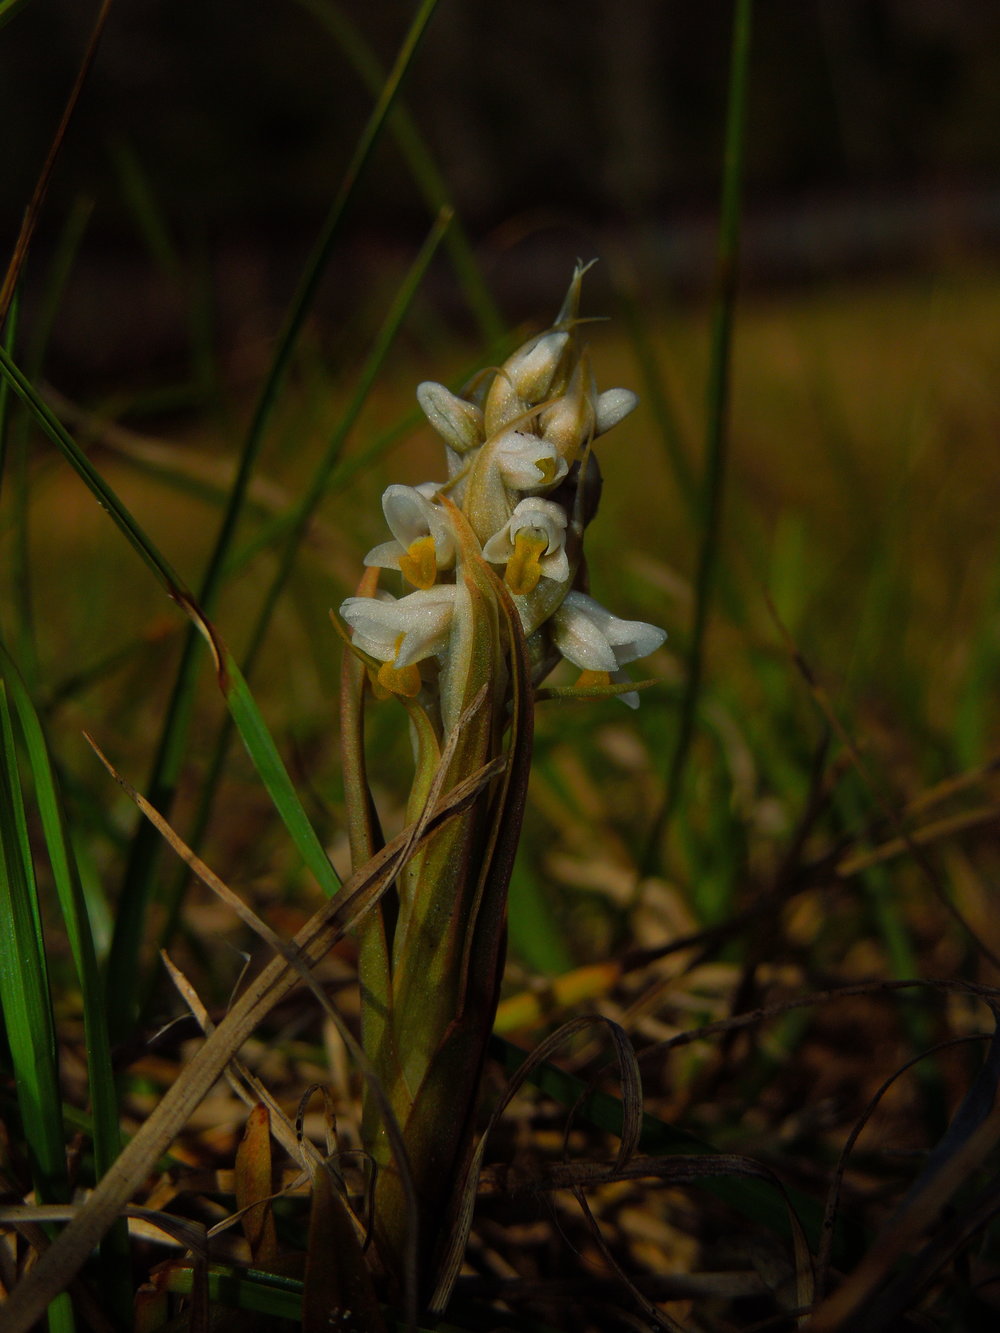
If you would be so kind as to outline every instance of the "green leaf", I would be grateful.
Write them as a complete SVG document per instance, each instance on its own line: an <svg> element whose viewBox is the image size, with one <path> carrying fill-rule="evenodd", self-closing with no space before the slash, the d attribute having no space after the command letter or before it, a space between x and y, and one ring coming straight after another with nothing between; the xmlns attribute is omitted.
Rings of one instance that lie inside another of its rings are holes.
<svg viewBox="0 0 1000 1333"><path fill-rule="evenodd" d="M70 1195L64 1146L55 1029L35 877L5 684L0 678L0 1003L13 1065L20 1116L37 1199L43 1203L67 1201ZM48 1309L49 1326L53 1333L72 1333L74 1322L69 1298L62 1294Z"/></svg>
<svg viewBox="0 0 1000 1333"><path fill-rule="evenodd" d="M109 1170L121 1149L116 1089L107 1028L104 1018L103 991L89 919L62 802L42 727L25 685L4 645L0 642L0 683L9 693L32 773L36 800L56 892L81 989L89 1089L92 1112L95 1167L98 1179ZM112 1230L101 1249L105 1268L105 1285L123 1327L130 1317L132 1295L128 1269L128 1233L123 1223Z"/></svg>

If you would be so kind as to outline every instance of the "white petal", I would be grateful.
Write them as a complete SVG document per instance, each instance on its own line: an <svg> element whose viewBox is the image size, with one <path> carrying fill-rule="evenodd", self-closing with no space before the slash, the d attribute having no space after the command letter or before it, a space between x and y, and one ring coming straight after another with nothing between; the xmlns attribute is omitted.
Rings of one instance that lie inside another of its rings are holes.
<svg viewBox="0 0 1000 1333"><path fill-rule="evenodd" d="M647 655L661 646L667 636L665 631L646 622L622 620L606 610L594 599L580 592L572 591L565 598L563 606L587 618L601 635L612 651L618 667Z"/></svg>
<svg viewBox="0 0 1000 1333"><path fill-rule="evenodd" d="M365 642L360 645L382 661L393 661L398 668L413 664L440 652L447 646L456 592L455 585L439 585L430 589L418 590L399 600L351 597L341 605L340 614ZM396 646L401 634L404 640L397 651Z"/></svg>
<svg viewBox="0 0 1000 1333"><path fill-rule="evenodd" d="M547 553L552 553L563 548L565 541L565 532L567 525L567 514L559 504L537 497L527 497L516 506L510 520L509 527L512 541L518 532L527 529L534 529L545 536Z"/></svg>
<svg viewBox="0 0 1000 1333"><path fill-rule="evenodd" d="M589 615L570 601L574 594L569 593L553 617L555 644L564 658L584 670L614 672L618 667L618 662L608 640Z"/></svg>
<svg viewBox="0 0 1000 1333"><path fill-rule="evenodd" d="M521 492L544 491L552 488L568 472L568 465L550 442L528 433L510 430L497 445L495 462L506 484L510 489Z"/></svg>
<svg viewBox="0 0 1000 1333"><path fill-rule="evenodd" d="M570 576L570 567L567 555L563 547L542 557L539 564L543 576L558 582L565 582Z"/></svg>
<svg viewBox="0 0 1000 1333"><path fill-rule="evenodd" d="M626 388L616 388L601 393L598 397L596 405L595 435L600 435L610 430L633 411L639 403L638 395Z"/></svg>
<svg viewBox="0 0 1000 1333"><path fill-rule="evenodd" d="M482 548L483 557L489 562L496 564L504 564L510 559L514 552L514 548L510 534L510 523L508 522L501 530L492 536Z"/></svg>
<svg viewBox="0 0 1000 1333"><path fill-rule="evenodd" d="M416 539L429 535L434 539L438 568L445 568L453 562L455 552L450 523L443 508L435 504L417 488L394 483L383 492L382 505L388 526L403 549L407 550Z"/></svg>
<svg viewBox="0 0 1000 1333"><path fill-rule="evenodd" d="M364 559L365 566L389 569L400 569L399 556L404 553L405 549L398 541L390 541L378 545L367 553Z"/></svg>

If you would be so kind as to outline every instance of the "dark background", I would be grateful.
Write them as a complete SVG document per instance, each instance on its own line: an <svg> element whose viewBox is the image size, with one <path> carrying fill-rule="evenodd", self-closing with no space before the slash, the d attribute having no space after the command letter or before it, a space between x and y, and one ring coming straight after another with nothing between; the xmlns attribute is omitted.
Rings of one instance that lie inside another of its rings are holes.
<svg viewBox="0 0 1000 1333"><path fill-rule="evenodd" d="M405 88L405 99L434 153L460 213L514 316L540 308L530 289L539 263L602 248L602 237L643 237L645 261L685 290L706 283L718 189L732 5L718 0L493 0L441 0ZM210 272L226 321L283 306L372 106L371 96L321 16L322 2L118 0L53 181L32 264L42 272L74 200L93 202L77 286L115 306L146 302L146 322L122 310L123 338L90 326L72 354L94 362L136 351L145 330L154 342L165 302L124 180L141 175L176 247ZM1000 122L1000 6L976 0L760 0L755 4L746 172L746 274L750 282L775 283L852 269L900 266L994 249L1000 234L997 126ZM0 120L4 169L0 183L0 241L8 254L99 6L79 0L31 0L0 33ZM427 227L427 213L399 155L383 143L354 204L344 244L351 257L325 308L358 301L387 255L409 250ZM341 8L387 67L416 6L348 0ZM57 355L75 341L65 327L56 336Z"/></svg>

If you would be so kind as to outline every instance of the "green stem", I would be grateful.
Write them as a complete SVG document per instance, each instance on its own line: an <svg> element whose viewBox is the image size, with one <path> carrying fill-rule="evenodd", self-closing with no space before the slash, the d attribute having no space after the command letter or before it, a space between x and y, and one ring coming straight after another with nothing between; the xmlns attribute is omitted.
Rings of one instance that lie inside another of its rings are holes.
<svg viewBox="0 0 1000 1333"><path fill-rule="evenodd" d="M717 290L713 311L707 395L706 462L700 509L701 540L695 582L695 604L684 694L677 734L668 770L665 797L652 825L643 862L643 872L648 874L657 866L660 843L680 800L693 737L703 680L706 631L716 576L728 447L729 397L734 317L738 283L738 263L752 0L736 0L732 38L716 280Z"/></svg>

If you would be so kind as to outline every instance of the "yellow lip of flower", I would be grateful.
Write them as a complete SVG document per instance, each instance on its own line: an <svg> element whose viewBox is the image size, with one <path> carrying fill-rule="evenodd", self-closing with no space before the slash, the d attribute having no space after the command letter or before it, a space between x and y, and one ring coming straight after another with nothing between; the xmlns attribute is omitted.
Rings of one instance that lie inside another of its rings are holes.
<svg viewBox="0 0 1000 1333"><path fill-rule="evenodd" d="M435 584L437 575L437 551L434 537L428 534L413 541L405 553L399 555L399 567L405 578L418 589L429 589Z"/></svg>
<svg viewBox="0 0 1000 1333"><path fill-rule="evenodd" d="M491 463L497 468L505 486L516 493L529 494L552 489L568 472L568 464L551 443L529 432L510 430L497 440Z"/></svg>
<svg viewBox="0 0 1000 1333"><path fill-rule="evenodd" d="M414 698L419 694L422 683L419 667L415 664L397 667L394 660L382 663L376 674L376 682L388 693L401 695L408 698ZM405 635L401 634L397 637L395 648L397 658L402 647Z"/></svg>
<svg viewBox="0 0 1000 1333"><path fill-rule="evenodd" d="M607 671L591 670L583 670L576 683L576 688L588 688L596 686L609 686L611 683L611 673Z"/></svg>
<svg viewBox="0 0 1000 1333"><path fill-rule="evenodd" d="M506 565L505 581L513 594L527 596L533 592L542 576L562 584L570 578L571 568L565 549L568 517L560 505L538 497L528 497L517 504L505 526L487 542L483 549L483 556L492 563Z"/></svg>
<svg viewBox="0 0 1000 1333"><path fill-rule="evenodd" d="M527 596L534 590L542 576L541 559L547 548L547 536L536 529L523 529L515 535L513 553L507 565L505 576L505 582L513 594Z"/></svg>

